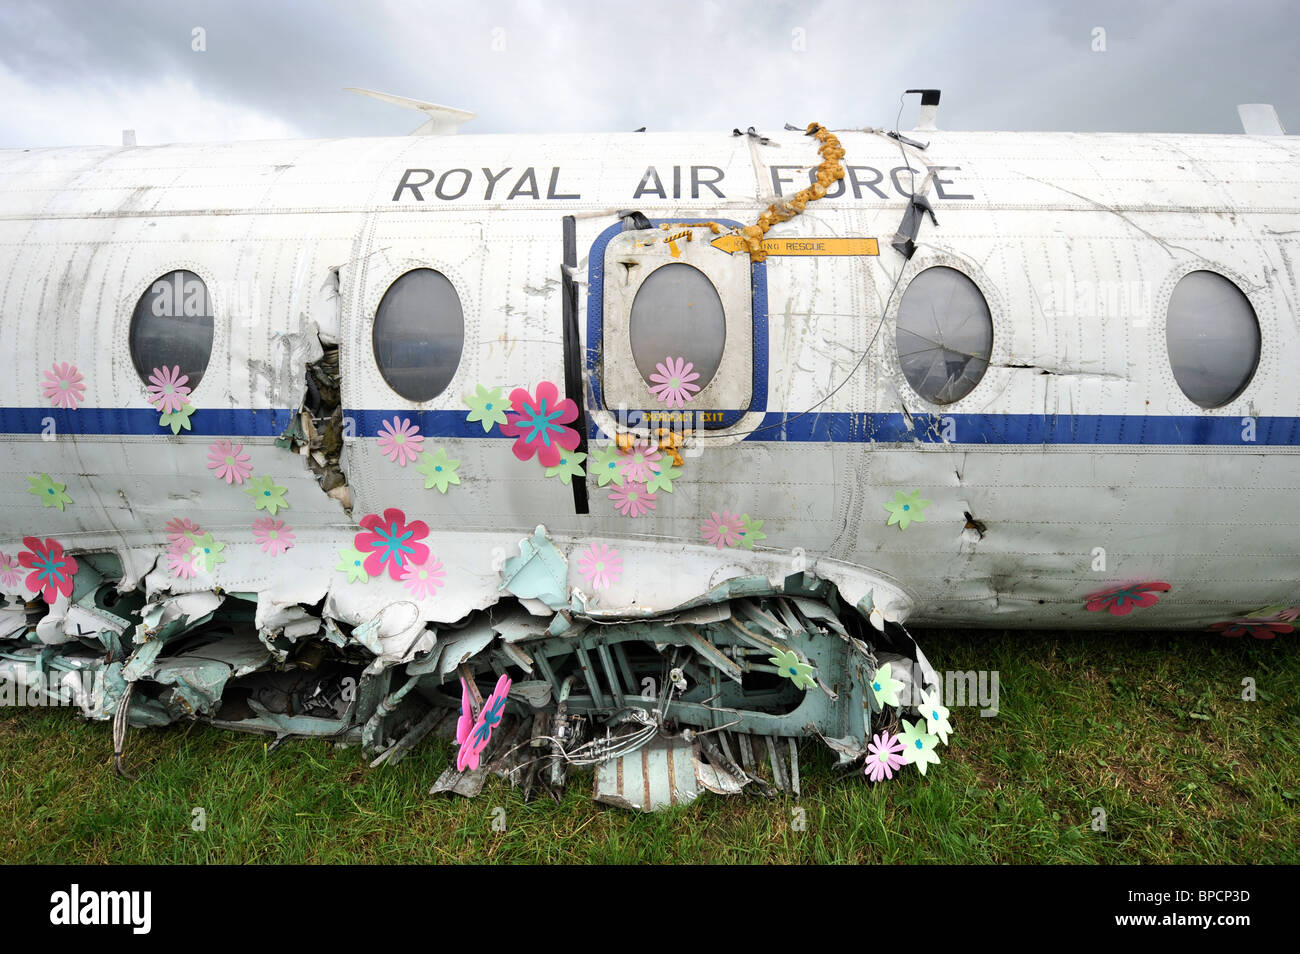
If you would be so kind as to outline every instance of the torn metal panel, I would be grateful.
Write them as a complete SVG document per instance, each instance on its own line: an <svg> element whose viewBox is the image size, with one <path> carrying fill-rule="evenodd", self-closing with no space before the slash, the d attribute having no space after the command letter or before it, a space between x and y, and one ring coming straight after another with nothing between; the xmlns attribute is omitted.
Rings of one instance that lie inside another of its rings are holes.
<svg viewBox="0 0 1300 954"><path fill-rule="evenodd" d="M860 761L866 755L866 746L864 740L851 736L839 738L820 736L822 742L836 754L838 765L843 766Z"/></svg>
<svg viewBox="0 0 1300 954"><path fill-rule="evenodd" d="M390 604L370 621L355 628L351 636L356 642L374 654L375 658L365 672L372 675L398 663L413 661L418 654L430 652L437 641L436 631L425 627L421 621L419 609L414 602L402 601Z"/></svg>
<svg viewBox="0 0 1300 954"><path fill-rule="evenodd" d="M519 556L507 559L503 570L501 588L524 600L536 599L552 610L560 609L568 604L567 582L568 564L563 552L553 543L543 526L538 525L532 537L519 542Z"/></svg>
<svg viewBox="0 0 1300 954"><path fill-rule="evenodd" d="M320 632L322 624L320 618L309 613L306 607L297 602L284 603L267 599L258 599L255 622L260 635L267 641L280 637L290 642L314 636Z"/></svg>
<svg viewBox="0 0 1300 954"><path fill-rule="evenodd" d="M214 714L229 679L249 674L268 665L274 657L254 634L233 634L211 631L208 639L187 648L177 655L157 661L149 670L146 678L150 681L173 688L169 703L179 705L187 716Z"/></svg>
<svg viewBox="0 0 1300 954"><path fill-rule="evenodd" d="M509 643L522 639L539 637L548 631L549 622L523 610L513 610L493 619L491 625L493 630L501 636L504 642Z"/></svg>
<svg viewBox="0 0 1300 954"><path fill-rule="evenodd" d="M0 608L0 641L6 640L15 635L24 632L28 627L26 607L22 603L6 605Z"/></svg>
<svg viewBox="0 0 1300 954"><path fill-rule="evenodd" d="M520 700L533 709L541 709L549 705L553 698L551 684L545 680L538 680L534 681L522 681L513 683L510 690L510 698Z"/></svg>
<svg viewBox="0 0 1300 954"><path fill-rule="evenodd" d="M488 620L480 620L462 629L443 636L436 671L440 677L446 677L483 650L493 641L495 635ZM408 671L424 672L433 669L426 659L418 670L411 666Z"/></svg>
<svg viewBox="0 0 1300 954"><path fill-rule="evenodd" d="M697 752L694 758L695 775L699 785L716 794L723 795L732 795L741 793L750 780L747 776L735 774L704 760Z"/></svg>
<svg viewBox="0 0 1300 954"><path fill-rule="evenodd" d="M696 776L696 764L692 746L678 739L668 738L649 743L635 753L600 763L596 768L593 792L593 800L624 808L648 812L690 803L698 796L700 783Z"/></svg>

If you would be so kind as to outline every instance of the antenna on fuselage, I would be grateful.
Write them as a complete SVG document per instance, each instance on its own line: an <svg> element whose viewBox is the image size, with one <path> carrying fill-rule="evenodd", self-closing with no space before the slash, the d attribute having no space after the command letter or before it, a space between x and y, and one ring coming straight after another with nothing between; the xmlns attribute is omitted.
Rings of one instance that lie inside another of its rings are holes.
<svg viewBox="0 0 1300 954"><path fill-rule="evenodd" d="M941 91L937 89L907 89L904 94L920 94L922 98L920 110L915 130L922 131L936 130L937 114L941 95Z"/></svg>
<svg viewBox="0 0 1300 954"><path fill-rule="evenodd" d="M1244 133L1251 136L1281 136L1287 135L1273 104L1240 104L1237 109Z"/></svg>
<svg viewBox="0 0 1300 954"><path fill-rule="evenodd" d="M476 114L460 109L367 89L349 87L344 90L373 98L380 101L421 111L428 117L427 121L408 135L454 135L458 133L459 126L475 118Z"/></svg>

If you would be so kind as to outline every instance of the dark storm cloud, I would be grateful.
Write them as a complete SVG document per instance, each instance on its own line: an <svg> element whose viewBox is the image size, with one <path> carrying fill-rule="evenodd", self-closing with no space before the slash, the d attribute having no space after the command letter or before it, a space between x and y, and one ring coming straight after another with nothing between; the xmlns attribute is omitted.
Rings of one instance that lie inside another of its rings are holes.
<svg viewBox="0 0 1300 954"><path fill-rule="evenodd" d="M363 86L470 109L480 115L465 132L633 129L725 129L820 120L837 126L892 125L903 88L936 86L945 90L939 124L945 128L1239 132L1234 106L1240 102L1273 101L1285 121L1300 130L1300 74L1292 48L1300 16L1288 2L1265 0L1235 7L1205 0L1165 5L1125 3L781 3L744 5L680 0L648 4L526 2L486 3L231 2L86 3L10 0L0 10L0 62L5 92L48 105L0 121L3 146L85 142L77 101L94 98L98 120L111 129L139 125L145 142L153 118L160 134L201 137L272 127L305 136L402 134L421 123L420 115L342 92L344 86ZM175 87L184 86L191 110L221 112L221 124L138 115ZM204 28L207 51L191 50L191 30ZM1094 50L1096 28L1104 30L1105 52Z"/></svg>

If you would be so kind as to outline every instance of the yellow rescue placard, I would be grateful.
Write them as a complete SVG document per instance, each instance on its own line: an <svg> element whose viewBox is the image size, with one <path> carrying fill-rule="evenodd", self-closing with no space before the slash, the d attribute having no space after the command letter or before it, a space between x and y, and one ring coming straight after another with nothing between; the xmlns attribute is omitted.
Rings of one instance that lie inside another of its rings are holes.
<svg viewBox="0 0 1300 954"><path fill-rule="evenodd" d="M838 255L878 256L879 252L877 239L856 237L836 238L791 238L764 238L763 249L768 256L815 255ZM743 241L739 235L723 235L712 240L711 245L725 252L733 253L746 249Z"/></svg>

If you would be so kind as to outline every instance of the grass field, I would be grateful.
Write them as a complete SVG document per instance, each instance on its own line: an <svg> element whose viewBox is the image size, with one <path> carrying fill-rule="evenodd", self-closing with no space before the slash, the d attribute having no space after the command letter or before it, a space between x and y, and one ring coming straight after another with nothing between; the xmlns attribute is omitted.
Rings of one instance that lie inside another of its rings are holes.
<svg viewBox="0 0 1300 954"><path fill-rule="evenodd" d="M953 709L955 734L925 778L910 768L893 781L872 786L859 775L838 779L819 741L802 746L803 799L702 796L693 805L648 817L593 804L590 772L577 775L560 805L546 799L525 804L518 791L494 777L476 800L426 794L451 757L450 743L427 740L396 768L369 770L359 751L312 741L289 741L269 752L266 740L195 725L129 732L127 755L135 782L112 776L109 724L83 722L73 710L0 709L0 860L11 863L389 863L412 862L745 863L1259 863L1300 862L1300 658L1290 635L1267 642L1202 633L1115 635L953 631L915 634L937 670L998 670L1001 712L982 719L973 708ZM190 830L195 806L205 809L206 831ZM1245 678L1254 679L1257 699L1242 700ZM492 830L496 808L504 809L505 831ZM1097 807L1105 811L1105 831L1092 828Z"/></svg>

